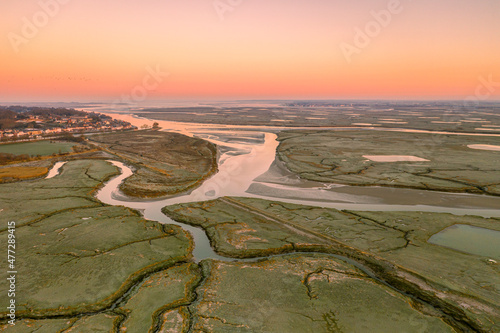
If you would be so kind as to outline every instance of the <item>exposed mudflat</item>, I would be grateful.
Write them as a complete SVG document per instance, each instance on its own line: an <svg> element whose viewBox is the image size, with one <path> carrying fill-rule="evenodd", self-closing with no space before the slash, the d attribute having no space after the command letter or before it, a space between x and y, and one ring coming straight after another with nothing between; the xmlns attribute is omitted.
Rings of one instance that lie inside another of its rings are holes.
<svg viewBox="0 0 500 333"><path fill-rule="evenodd" d="M429 162L429 160L428 160L414 156L402 155L363 155L363 157L369 160L376 162Z"/></svg>
<svg viewBox="0 0 500 333"><path fill-rule="evenodd" d="M474 149L483 150L496 151L500 151L500 146L494 145L474 144L476 145L468 145L469 148Z"/></svg>
<svg viewBox="0 0 500 333"><path fill-rule="evenodd" d="M473 137L418 133L407 133L403 135L393 132L353 131L308 131L286 131L279 134L278 156L285 164L287 168L304 179L348 185L402 187L428 190L477 193L500 195L500 154L495 151L480 150L468 148L472 145L489 146L498 142L498 138L477 136ZM418 158L401 158L393 155L414 156Z"/></svg>
<svg viewBox="0 0 500 333"><path fill-rule="evenodd" d="M191 122L211 124L293 127L305 126L310 127L340 127L353 126L399 128L461 132L478 133L486 129L491 133L500 133L500 123L497 103L473 107L444 102L415 104L403 102L389 102L367 103L340 103L336 105L322 106L309 106L304 104L290 105L285 106L277 104L264 106L243 107L236 105L225 105L189 107L152 107L133 110L134 114L151 119L181 122Z"/></svg>

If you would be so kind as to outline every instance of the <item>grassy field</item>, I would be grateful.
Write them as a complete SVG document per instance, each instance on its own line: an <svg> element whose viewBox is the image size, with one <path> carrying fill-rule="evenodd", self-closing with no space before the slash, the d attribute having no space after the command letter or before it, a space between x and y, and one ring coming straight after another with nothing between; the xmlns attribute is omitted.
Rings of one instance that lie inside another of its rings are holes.
<svg viewBox="0 0 500 333"><path fill-rule="evenodd" d="M217 170L217 148L213 144L201 139L188 137L180 134L155 131L135 131L92 136L90 139L96 144L107 151L117 155L133 165L136 169L134 175L126 179L120 188L125 194L135 197L156 197L183 192L195 187Z"/></svg>
<svg viewBox="0 0 500 333"><path fill-rule="evenodd" d="M25 179L39 177L43 175L48 172L48 168L44 167L12 167L0 169L0 182L2 182L4 178Z"/></svg>
<svg viewBox="0 0 500 333"><path fill-rule="evenodd" d="M35 156L37 155L46 156L54 154L72 152L72 147L75 146L75 143L67 142L57 142L44 140L43 141L20 143L6 144L0 145L0 153L6 153L10 154L19 155L25 154Z"/></svg>
<svg viewBox="0 0 500 333"><path fill-rule="evenodd" d="M457 216L449 214L412 212L356 212L297 205L258 199L226 197L212 201L166 206L162 211L176 221L203 227L217 253L231 257L248 258L299 252L341 254L363 263L377 273L379 278L435 306L430 314L441 308L451 316L458 331L465 331L459 322L466 323L479 331L497 332L500 327L499 305L500 298L498 262L488 257L465 253L426 242L432 235L455 224L460 224L500 231L500 220L469 216ZM224 318L218 321L250 325L241 319L249 316L232 316L239 311L224 304L236 305L250 312L253 304L269 304L283 321L263 330L253 326L254 331L266 331L307 332L305 329L278 329L286 317L280 310L283 306L271 292L282 289L278 294L289 292L290 299L283 303L299 305L294 312L314 319L315 324L324 326L313 331L330 332L318 313L327 313L329 308L337 313L336 319L345 332L374 331L385 332L384 326L388 319L376 312L387 305L383 313L393 313L393 307L404 310L398 303L401 298L394 298L376 302L380 291L371 284L357 284L359 280L351 281L346 277L328 277L329 272L339 272L328 265L336 265L334 259L327 260L316 266L302 253L291 266L285 262L269 265L272 260L251 264L247 262L218 264L211 268L210 278L205 284L203 301L191 312L202 318ZM422 317L418 321L427 326L429 332L446 332L440 322ZM277 268L275 264L299 271L292 274L301 276L304 285L300 288L300 279L283 288L284 281L292 282L282 268ZM356 311L342 313L332 295L345 295L337 301L349 307L359 305ZM216 320L207 325L200 318L200 331L221 331ZM373 296L373 305L367 297L364 303L348 304L357 297L360 290ZM355 326L370 317L366 324L377 329L367 330ZM309 278L316 283L326 278L328 283L306 286ZM252 281L253 288L244 289L240 282ZM415 327L408 328L407 332L424 332ZM407 318L415 318L409 309L405 309ZM339 280L354 292L348 294ZM297 261L305 261L303 272ZM204 302L223 306L202 306ZM307 325L296 320L297 327ZM243 300L249 299L252 294L250 305ZM312 314L307 311L311 308L316 309ZM398 314L393 325L401 318ZM309 289L310 301L305 293Z"/></svg>
<svg viewBox="0 0 500 333"><path fill-rule="evenodd" d="M312 255L297 254L253 263L206 261L202 262L205 272L210 273L204 284L199 301L192 304L189 309L193 316L192 323L194 332L302 332L453 332L452 328L447 325L439 318L423 314L411 306L411 300L395 293L388 287L374 282L366 275L349 264L326 255Z"/></svg>
<svg viewBox="0 0 500 333"><path fill-rule="evenodd" d="M155 222L144 220L135 212L123 207L106 206L94 199L93 192L104 181L116 173L117 169L105 161L93 160L68 161L58 177L27 182L0 185L0 203L2 218L6 221L15 221L16 253L20 254L16 259L15 264L20 273L15 280L19 291L16 295L16 317L20 320L13 329L6 323L8 298L0 296L0 331L17 332L56 332L66 330L74 324L73 332L101 332L120 331L112 326L119 324L113 319L123 313L112 311L113 304L122 306L118 302L124 294L151 274L166 271L179 262L183 263L189 261L192 244L188 236L181 228L174 226L163 226ZM0 226L0 243L6 245L11 238L5 222ZM8 290L6 270L0 273L0 290ZM166 303L184 300L184 293L179 290ZM0 257L0 266L7 267L7 255ZM141 312L131 317L130 322L135 322L135 318L141 318ZM52 320L55 316L66 316L64 321ZM135 303L131 303L127 309L135 310ZM195 269L186 283L197 274ZM41 320L22 320L34 317ZM172 279L162 279L168 283ZM186 299L191 295L186 291Z"/></svg>

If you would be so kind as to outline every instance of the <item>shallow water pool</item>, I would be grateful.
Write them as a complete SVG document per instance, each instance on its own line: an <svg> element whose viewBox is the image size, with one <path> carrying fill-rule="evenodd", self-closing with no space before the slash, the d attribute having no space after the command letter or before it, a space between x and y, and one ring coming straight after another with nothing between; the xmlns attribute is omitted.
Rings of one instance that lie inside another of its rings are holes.
<svg viewBox="0 0 500 333"><path fill-rule="evenodd" d="M446 229L432 236L429 240L430 243L443 246L454 249L459 251L500 260L500 231L466 225L457 224Z"/></svg>

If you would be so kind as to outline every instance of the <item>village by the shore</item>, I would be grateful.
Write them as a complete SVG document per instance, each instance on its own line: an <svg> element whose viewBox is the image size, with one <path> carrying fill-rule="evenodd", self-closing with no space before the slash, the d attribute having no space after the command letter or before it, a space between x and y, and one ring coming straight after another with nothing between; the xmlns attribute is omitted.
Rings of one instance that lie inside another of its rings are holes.
<svg viewBox="0 0 500 333"><path fill-rule="evenodd" d="M106 115L92 112L86 112L69 109L50 109L32 108L16 109L16 107L9 107L0 109L0 140L4 142L34 140L62 136L70 134L74 135L88 133L94 133L136 129L137 128L128 122L118 120Z"/></svg>

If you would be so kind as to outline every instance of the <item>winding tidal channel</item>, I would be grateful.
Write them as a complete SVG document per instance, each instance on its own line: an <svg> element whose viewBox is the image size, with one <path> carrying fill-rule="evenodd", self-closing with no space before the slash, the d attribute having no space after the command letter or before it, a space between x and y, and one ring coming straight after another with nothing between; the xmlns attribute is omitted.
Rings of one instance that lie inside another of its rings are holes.
<svg viewBox="0 0 500 333"><path fill-rule="evenodd" d="M121 170L121 174L108 182L97 194L98 199L107 204L124 206L141 211L146 219L156 221L163 224L174 224L180 226L192 234L195 242L194 258L197 262L207 258L227 261L235 260L219 256L215 253L205 232L201 229L174 221L162 213L161 208L169 205L210 200L226 196L233 196L265 199L312 206L363 211L407 211L444 212L459 215L476 215L486 217L500 217L500 198L481 195L439 192L396 188L376 187L371 188L330 184L301 180L295 175L287 171L275 157L278 144L274 127L230 127L214 125L160 121L160 126L166 131L179 132L186 135L201 137L219 146L219 172L206 181L198 188L189 193L162 199L147 201L128 198L119 191L119 186L125 179L133 174L133 170L119 161L109 161ZM122 114L120 118L131 122L135 125L147 123L151 121Z"/></svg>

